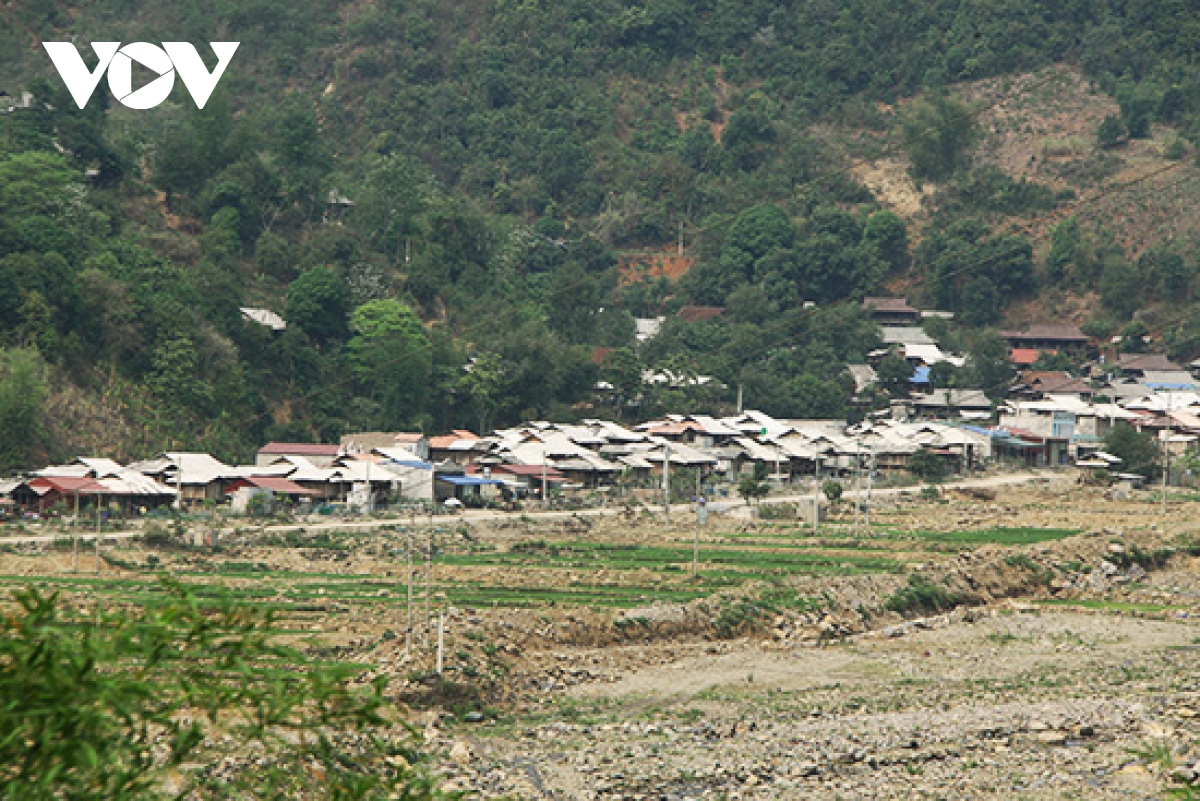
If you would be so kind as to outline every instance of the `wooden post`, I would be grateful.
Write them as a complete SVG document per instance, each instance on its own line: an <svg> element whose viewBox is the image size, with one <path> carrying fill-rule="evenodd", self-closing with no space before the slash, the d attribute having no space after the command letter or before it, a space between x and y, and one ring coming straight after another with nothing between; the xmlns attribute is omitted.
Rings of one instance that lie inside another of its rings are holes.
<svg viewBox="0 0 1200 801"><path fill-rule="evenodd" d="M443 673L444 657L444 612L440 611L438 620L437 643L437 654L436 671L439 676Z"/></svg>

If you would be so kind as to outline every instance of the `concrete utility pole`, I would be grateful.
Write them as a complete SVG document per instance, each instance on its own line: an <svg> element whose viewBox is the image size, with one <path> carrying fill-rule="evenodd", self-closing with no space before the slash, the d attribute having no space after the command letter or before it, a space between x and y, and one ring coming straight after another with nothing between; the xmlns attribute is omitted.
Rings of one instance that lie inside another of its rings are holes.
<svg viewBox="0 0 1200 801"><path fill-rule="evenodd" d="M425 616L424 639L425 645L428 645L431 622L431 589L433 566L434 536L434 531L431 527L429 534L429 540L427 552L427 556L425 590Z"/></svg>
<svg viewBox="0 0 1200 801"><path fill-rule="evenodd" d="M663 467L662 480L663 502L665 519L669 524L670 518L670 494L669 471L670 447L669 442L664 445Z"/></svg>
<svg viewBox="0 0 1200 801"><path fill-rule="evenodd" d="M860 532L860 517L862 509L861 486L861 467L862 461L860 449L856 446L855 453L854 478L854 507L855 511L854 522L854 529L856 534Z"/></svg>
<svg viewBox="0 0 1200 801"><path fill-rule="evenodd" d="M412 534L408 533L406 546L407 568L407 599L406 610L407 614L406 641L406 649L411 651L413 643L413 602L414 598L413 587L414 572L413 567L413 547Z"/></svg>
<svg viewBox="0 0 1200 801"><path fill-rule="evenodd" d="M820 495L822 490L820 478L820 471L821 465L820 456L818 453L814 461L814 479L813 528L813 532L814 536L819 536Z"/></svg>
<svg viewBox="0 0 1200 801"><path fill-rule="evenodd" d="M866 502L864 508L865 524L868 533L870 528L870 511L871 497L873 474L875 466L875 457L873 443L870 447L870 455L868 464L867 479Z"/></svg>
<svg viewBox="0 0 1200 801"><path fill-rule="evenodd" d="M548 507L548 487L547 464L547 457L545 449L543 447L542 458L542 504L544 509Z"/></svg>
<svg viewBox="0 0 1200 801"><path fill-rule="evenodd" d="M1170 458L1170 449L1169 445L1171 436L1171 428L1168 422L1166 433L1163 445L1163 456L1162 485L1160 503L1160 515L1166 517L1166 504Z"/></svg>

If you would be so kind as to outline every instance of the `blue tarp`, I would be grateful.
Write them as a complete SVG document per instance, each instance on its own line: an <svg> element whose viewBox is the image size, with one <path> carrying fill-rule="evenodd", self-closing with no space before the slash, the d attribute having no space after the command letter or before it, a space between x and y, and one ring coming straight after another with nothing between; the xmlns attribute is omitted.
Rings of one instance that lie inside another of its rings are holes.
<svg viewBox="0 0 1200 801"><path fill-rule="evenodd" d="M930 368L926 366L915 367L913 377L910 378L910 382L916 384L925 384L930 383Z"/></svg>
<svg viewBox="0 0 1200 801"><path fill-rule="evenodd" d="M499 485L503 484L503 481L473 476L438 476L437 480L457 486L476 486Z"/></svg>

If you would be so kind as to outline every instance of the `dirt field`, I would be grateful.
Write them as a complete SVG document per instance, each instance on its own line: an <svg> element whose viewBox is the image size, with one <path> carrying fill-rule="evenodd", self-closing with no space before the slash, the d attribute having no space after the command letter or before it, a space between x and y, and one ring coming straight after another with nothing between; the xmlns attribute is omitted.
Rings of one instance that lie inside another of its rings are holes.
<svg viewBox="0 0 1200 801"><path fill-rule="evenodd" d="M424 529L271 532L226 527L216 548L184 545L193 537L107 543L97 576L94 553L84 548L77 573L69 544L0 548L0 584L36 583L62 590L77 602L154 602L164 569L204 594L223 592L277 608L280 634L323 658L362 665L364 679L384 673L439 757L446 782L485 797L579 799L794 798L1158 798L1194 779L1200 728L1200 682L1193 667L1200 644L1200 533L1192 497L1170 497L1165 517L1151 495L1117 501L1098 490L1056 485L888 498L875 508L869 528L847 504L818 533L792 520L716 519L701 533L679 518L670 527L651 517L540 522L524 519ZM444 672L435 674L436 620L445 620Z"/></svg>

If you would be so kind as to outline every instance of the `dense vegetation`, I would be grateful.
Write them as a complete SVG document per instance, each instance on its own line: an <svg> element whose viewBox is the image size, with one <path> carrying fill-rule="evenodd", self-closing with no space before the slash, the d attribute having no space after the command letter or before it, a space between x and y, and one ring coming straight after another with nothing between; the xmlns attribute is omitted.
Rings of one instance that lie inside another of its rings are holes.
<svg viewBox="0 0 1200 801"><path fill-rule="evenodd" d="M15 467L54 451L100 446L120 456L178 444L243 458L263 438L328 439L347 429L471 426L578 413L605 402L624 415L729 404L741 383L747 404L789 417L842 414L849 394L839 368L877 345L876 332L851 302L901 276L930 304L957 311L967 330L952 334L974 357L956 383L998 389L995 339L986 333L1012 302L1046 288L1101 291L1096 331L1118 331L1145 300L1184 304L1197 271L1191 243L1163 243L1134 261L1105 233L1065 219L1044 248L998 222L1056 208L1061 194L973 163L974 107L957 98L954 84L1064 61L1079 65L1121 108L1097 130L1097 149L1149 134L1151 122L1175 126L1184 153L1200 135L1200 10L1184 0L1146 4L1128 0L751 2L382 0L353 6L328 0L73 4L51 0L0 11L0 89L34 92L34 107L0 115L0 338L12 351L0 366L0 383L33 382L33 393L0 389L0 420L28 421L0 434L0 460ZM172 103L135 113L112 102L103 83L83 112L73 104L37 41L109 38L242 41L232 66L203 112L177 87ZM919 227L882 208L847 169L851 158L903 152L915 177L941 187L940 211ZM683 279L623 280L620 260L681 241L696 264ZM1200 315L1182 312L1168 340L1177 356L1200 353ZM263 306L285 314L290 326L278 333L242 320L239 306ZM667 315L663 336L635 348L632 317ZM721 319L687 323L672 314L684 304L723 306ZM649 366L683 378L643 393L636 376ZM37 426L42 393L71 425ZM696 374L714 375L726 388L687 381ZM597 347L613 349L600 365L590 358ZM598 378L615 388L597 400Z"/></svg>
<svg viewBox="0 0 1200 801"><path fill-rule="evenodd" d="M166 578L154 603L129 610L107 611L101 606L77 611L74 604L33 589L16 591L0 628L0 785L6 798L130 801L188 797L205 800L302 798L375 799L452 799L462 794L436 792L434 779L420 769L422 757L409 730L394 722L398 712L383 700L385 682L375 681L368 689L352 686L357 666L308 663L302 654L273 643L271 614L228 599L204 600Z"/></svg>

